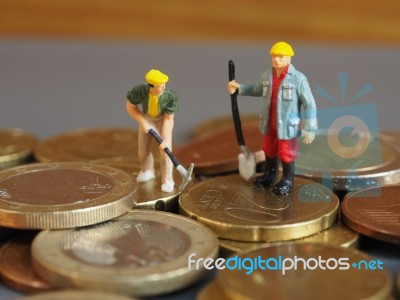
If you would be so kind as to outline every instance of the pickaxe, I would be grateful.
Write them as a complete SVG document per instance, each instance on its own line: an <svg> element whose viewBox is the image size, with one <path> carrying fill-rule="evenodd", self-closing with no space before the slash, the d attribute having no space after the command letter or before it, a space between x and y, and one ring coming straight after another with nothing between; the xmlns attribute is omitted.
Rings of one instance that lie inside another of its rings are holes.
<svg viewBox="0 0 400 300"><path fill-rule="evenodd" d="M192 179L191 177L193 172L194 166L192 162L187 170L184 168L173 154L171 150L167 147L166 146L163 150L168 156L171 160L173 164L182 177L182 182L180 186L179 187L179 191L182 192L191 181ZM156 143L160 144L164 141L163 140L159 134L154 130L149 128L148 133L158 142Z"/></svg>

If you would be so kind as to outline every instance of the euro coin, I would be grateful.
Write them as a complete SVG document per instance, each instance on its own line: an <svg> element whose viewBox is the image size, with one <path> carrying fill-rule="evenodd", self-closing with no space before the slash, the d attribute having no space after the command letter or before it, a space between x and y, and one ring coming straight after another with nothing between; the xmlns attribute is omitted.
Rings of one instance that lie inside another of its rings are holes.
<svg viewBox="0 0 400 300"><path fill-rule="evenodd" d="M75 300L100 300L98 299L105 300L135 300L134 298L128 297L122 295L107 293L93 291L71 290L60 290L62 291L57 291L42 293L40 293L33 295L21 297L15 300Z"/></svg>
<svg viewBox="0 0 400 300"><path fill-rule="evenodd" d="M38 141L36 137L29 133L21 129L0 129L0 169L4 169L6 168L15 166L29 161L31 158L33 150Z"/></svg>
<svg viewBox="0 0 400 300"><path fill-rule="evenodd" d="M53 287L37 275L33 270L31 260L31 252L30 250L32 241L36 234L36 232L29 232L14 238L3 245L0 251L0 272L3 282L7 285L16 290L27 293L35 293L53 289Z"/></svg>
<svg viewBox="0 0 400 300"><path fill-rule="evenodd" d="M365 189L346 196L341 206L341 209L344 222L351 228L361 234L368 236L372 238L391 243L400 244L400 208L399 201L400 185L388 186Z"/></svg>
<svg viewBox="0 0 400 300"><path fill-rule="evenodd" d="M210 179L196 184L181 195L179 201L180 212L210 227L220 238L247 242L262 241L272 242L290 240L312 235L330 227L335 221L338 213L339 201L336 195L323 185L301 178L296 178L292 194L285 196L277 196L268 189L255 187L252 183L244 181L239 174Z"/></svg>
<svg viewBox="0 0 400 300"><path fill-rule="evenodd" d="M105 221L119 216L130 210L135 201L137 185L127 173L110 167L85 163L72 163L62 162L60 163L40 163L6 169L0 172L0 226L22 229L52 229L71 228L79 226L85 226Z"/></svg>
<svg viewBox="0 0 400 300"><path fill-rule="evenodd" d="M59 134L49 138L39 143L34 150L34 155L39 162L55 162L64 161L68 162L77 161L88 161L100 159L119 157L138 157L138 152L137 131L132 129L124 128L82 128ZM159 150L156 146L154 150Z"/></svg>
<svg viewBox="0 0 400 300"><path fill-rule="evenodd" d="M343 247L347 247L356 248L358 244L359 238L359 234L348 227L338 220L330 227L316 234L301 239L286 241L292 243L305 243L303 242L319 243ZM248 251L251 249L259 248L271 245L271 243L253 242L245 242L230 240L223 239L219 239L220 251L225 254L222 256L226 257L231 255L237 253Z"/></svg>
<svg viewBox="0 0 400 300"><path fill-rule="evenodd" d="M320 182L336 191L344 190L348 192L355 191L371 187L400 183L400 141L399 136L383 134L375 135L368 133L359 133L342 139L335 135L317 135L314 142L311 146L299 144L298 158L296 161L296 174ZM334 143L329 141L334 139Z"/></svg>
<svg viewBox="0 0 400 300"><path fill-rule="evenodd" d="M188 263L188 257L194 253L197 257L215 259L218 249L218 243L214 234L205 226L188 218L165 212L140 210L136 210L110 221L88 227L68 230L42 231L35 239L32 247L33 265L36 272L42 277L56 286L65 288L72 287L91 290L115 292L138 296L149 296L167 293L181 289L197 281L206 275L207 271L204 266L189 268Z"/></svg>
<svg viewBox="0 0 400 300"><path fill-rule="evenodd" d="M227 173L238 170L238 156L240 151L236 137L234 128L225 128L227 129L217 130L209 134L197 137L182 145L175 150L174 153L179 159L183 166L187 166L192 162L195 166L194 171L196 175L211 175ZM246 143L249 149L256 151L260 149L263 138L259 130L258 123L253 122L243 126L243 133L247 138Z"/></svg>
<svg viewBox="0 0 400 300"><path fill-rule="evenodd" d="M220 289L231 299L295 299L299 300L320 299L334 300L339 299L379 299L386 300L390 294L392 285L392 276L386 269L382 261L357 250L314 243L288 243L258 249L253 251L245 252L226 261L227 267L217 273L216 281Z"/></svg>

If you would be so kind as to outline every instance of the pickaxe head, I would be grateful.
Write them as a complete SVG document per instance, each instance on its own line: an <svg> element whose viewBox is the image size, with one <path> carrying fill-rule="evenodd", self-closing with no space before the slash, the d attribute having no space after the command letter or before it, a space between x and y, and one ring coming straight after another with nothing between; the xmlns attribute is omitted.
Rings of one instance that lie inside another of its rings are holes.
<svg viewBox="0 0 400 300"><path fill-rule="evenodd" d="M182 182L180 186L179 187L179 192L183 192L183 191L186 187L192 180L191 176L192 176L194 165L195 164L191 163L187 171L182 165L179 165L176 169L178 170L182 177Z"/></svg>

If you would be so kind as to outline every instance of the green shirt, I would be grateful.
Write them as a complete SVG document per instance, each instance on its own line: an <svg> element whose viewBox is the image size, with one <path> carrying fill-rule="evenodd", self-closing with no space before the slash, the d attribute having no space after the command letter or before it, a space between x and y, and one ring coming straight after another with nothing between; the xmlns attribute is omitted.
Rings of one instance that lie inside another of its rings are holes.
<svg viewBox="0 0 400 300"><path fill-rule="evenodd" d="M136 86L131 90L127 93L127 98L132 104L136 105L141 104L143 112L147 113L148 109L149 97L149 93L150 87L146 84L142 84L137 86ZM165 90L162 95L158 96L159 112L160 116L165 113L169 114L173 114L179 109L177 104L178 98L175 92L171 90Z"/></svg>

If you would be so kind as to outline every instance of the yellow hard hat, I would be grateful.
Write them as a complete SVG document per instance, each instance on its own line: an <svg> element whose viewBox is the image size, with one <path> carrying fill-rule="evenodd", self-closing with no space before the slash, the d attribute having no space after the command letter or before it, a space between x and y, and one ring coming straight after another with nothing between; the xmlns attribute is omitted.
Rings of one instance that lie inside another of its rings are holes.
<svg viewBox="0 0 400 300"><path fill-rule="evenodd" d="M149 84L158 85L166 83L169 79L167 75L162 73L161 71L155 69L151 69L145 76L146 80Z"/></svg>
<svg viewBox="0 0 400 300"><path fill-rule="evenodd" d="M284 42L276 42L271 48L270 53L271 56L274 55L294 56L294 52L292 48L288 43Z"/></svg>

